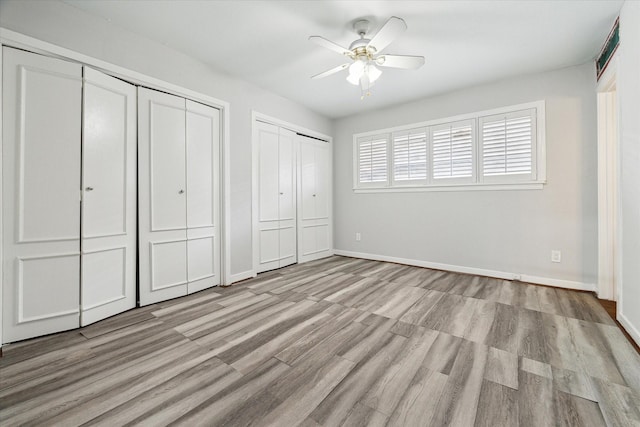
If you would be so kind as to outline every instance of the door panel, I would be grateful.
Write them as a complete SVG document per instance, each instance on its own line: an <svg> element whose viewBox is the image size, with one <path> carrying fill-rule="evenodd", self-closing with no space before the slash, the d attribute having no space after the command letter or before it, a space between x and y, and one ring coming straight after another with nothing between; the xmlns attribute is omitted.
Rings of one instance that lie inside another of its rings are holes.
<svg viewBox="0 0 640 427"><path fill-rule="evenodd" d="M185 99L144 88L138 88L138 139L139 263L139 290L140 304L145 305L187 294L187 270L186 177L185 170L186 148L186 118Z"/></svg>
<svg viewBox="0 0 640 427"><path fill-rule="evenodd" d="M127 298L127 271L126 267L127 259L127 254L126 247L120 247L91 252L83 251L82 260L82 283L83 289L82 296L83 326L91 322L85 322L85 311L87 315L89 311Z"/></svg>
<svg viewBox="0 0 640 427"><path fill-rule="evenodd" d="M79 327L80 181L80 166L82 70L79 65L5 47L3 53L2 95L3 133L2 147L3 177L2 209L3 213L3 297L2 301L3 329L2 340L9 342Z"/></svg>
<svg viewBox="0 0 640 427"><path fill-rule="evenodd" d="M220 110L188 100L186 104L187 160L187 209L188 243L187 247L188 269L188 294L220 284L220 241L219 237L220 213L219 181L220 177Z"/></svg>
<svg viewBox="0 0 640 427"><path fill-rule="evenodd" d="M214 237L204 237L202 238L193 239L188 241L188 281L190 282L212 277L215 275L214 256L215 256L214 249Z"/></svg>
<svg viewBox="0 0 640 427"><path fill-rule="evenodd" d="M309 144L300 144L300 160L301 174L300 172L301 216L301 220L313 219L316 211L315 206L316 178L317 174L316 169L317 165L315 159L315 145Z"/></svg>
<svg viewBox="0 0 640 427"><path fill-rule="evenodd" d="M51 254L51 255L19 258L18 263L17 299L18 305L18 319L19 323L42 321L71 314L78 314L79 254ZM77 322L73 327L78 327Z"/></svg>
<svg viewBox="0 0 640 427"><path fill-rule="evenodd" d="M214 227L216 220L216 196L215 191L219 186L217 180L216 173L219 169L219 110L187 100L187 184L188 188L187 199L187 224L188 228L203 227Z"/></svg>
<svg viewBox="0 0 640 427"><path fill-rule="evenodd" d="M182 229L186 228L186 198L185 155L185 113L184 100L172 98L170 103L160 99L151 101L149 116L150 140L151 212L152 231Z"/></svg>
<svg viewBox="0 0 640 427"><path fill-rule="evenodd" d="M282 267L296 263L297 258L296 249L296 230L295 225L289 225L280 228L279 233L279 267Z"/></svg>
<svg viewBox="0 0 640 427"><path fill-rule="evenodd" d="M284 128L280 128L279 137L278 159L279 189L279 211L278 218L280 221L285 220L291 220L295 218L295 192L294 145L294 141L295 133Z"/></svg>
<svg viewBox="0 0 640 427"><path fill-rule="evenodd" d="M331 181L331 145L326 142L303 136L299 136L298 140L300 147L300 160L298 164L298 175L300 182L300 187L298 191L298 208L300 212L299 219L297 223L298 229L302 231L299 237L299 245L298 262L304 262L332 255L331 217L330 219Z"/></svg>
<svg viewBox="0 0 640 427"><path fill-rule="evenodd" d="M279 183L279 144L278 127L263 123L258 123L258 130L259 170L259 221L271 221L279 219L279 200L280 196Z"/></svg>
<svg viewBox="0 0 640 427"><path fill-rule="evenodd" d="M177 287L176 296L184 294L183 287L187 282L187 253L186 240L180 240L178 241L173 241L155 242L151 243L151 268L152 272L151 285L152 291L161 290L169 288Z"/></svg>
<svg viewBox="0 0 640 427"><path fill-rule="evenodd" d="M135 307L136 285L136 185L137 179L136 152L137 148L136 129L136 88L132 85L84 66L83 146L82 153L83 158L82 249L82 300L81 327Z"/></svg>

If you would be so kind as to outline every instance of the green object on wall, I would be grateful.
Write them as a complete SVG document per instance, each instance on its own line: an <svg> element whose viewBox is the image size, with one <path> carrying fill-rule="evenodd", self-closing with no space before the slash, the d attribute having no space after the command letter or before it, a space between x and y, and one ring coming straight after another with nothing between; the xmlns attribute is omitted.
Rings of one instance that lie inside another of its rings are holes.
<svg viewBox="0 0 640 427"><path fill-rule="evenodd" d="M617 48L619 44L619 19L616 19L614 26L607 39L604 46L596 60L597 78L599 79L605 70L613 54Z"/></svg>

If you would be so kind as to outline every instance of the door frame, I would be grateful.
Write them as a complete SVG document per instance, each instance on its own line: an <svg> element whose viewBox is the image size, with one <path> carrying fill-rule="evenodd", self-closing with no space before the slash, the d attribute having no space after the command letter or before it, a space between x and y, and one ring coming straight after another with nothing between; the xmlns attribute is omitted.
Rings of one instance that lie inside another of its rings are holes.
<svg viewBox="0 0 640 427"><path fill-rule="evenodd" d="M221 207L220 211L221 215L221 286L231 285L230 233L230 103L157 78L62 47L44 41L27 35L0 27L0 50L5 46L26 50L31 52L85 65L111 76L119 78L135 85L142 86L180 96L219 109L221 113L220 129L221 135L221 171L220 175ZM2 200L2 154L0 149L0 200ZM0 148L2 145L2 106L0 101ZM3 252L0 244L0 279L4 273L2 269ZM2 340L1 308L0 310L0 353ZM0 82L2 78L2 56L0 52ZM0 290L0 309L2 306L2 294ZM2 224L2 213L0 209L0 224ZM0 83L0 100L2 95Z"/></svg>
<svg viewBox="0 0 640 427"><path fill-rule="evenodd" d="M615 52L606 69L598 81L596 87L597 114L598 182L598 274L597 293L599 298L603 299L619 301L621 289L619 278L621 270L620 259L621 250L620 217L620 158L620 137L619 133L620 125L619 113L620 107L616 89L618 56Z"/></svg>
<svg viewBox="0 0 640 427"><path fill-rule="evenodd" d="M252 270L232 276L233 282L249 279L257 276L257 271L259 263L259 236L258 234L259 226L258 205L259 207L258 158L258 142L257 122L262 122L285 128L294 132L327 141L330 146L330 184L331 194L333 194L333 138L330 136L259 112L252 109L251 114L252 140L252 204L251 208L252 224ZM329 201L330 220L331 252L333 252L333 198L330 196ZM298 182L299 156L296 156L296 162L295 166L296 174L296 184ZM298 153L298 146L299 142L297 138L294 142L294 151ZM296 210L299 210L298 192L296 188ZM296 218L296 229L298 232L298 220L299 212L297 212ZM298 255L298 263L300 259L299 247L295 250ZM299 241L299 236L297 232L296 241L297 245Z"/></svg>

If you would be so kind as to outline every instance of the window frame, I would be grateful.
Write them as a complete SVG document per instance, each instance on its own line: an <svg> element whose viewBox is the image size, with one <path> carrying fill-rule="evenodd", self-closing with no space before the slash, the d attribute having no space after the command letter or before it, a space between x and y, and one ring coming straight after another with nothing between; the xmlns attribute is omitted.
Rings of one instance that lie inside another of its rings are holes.
<svg viewBox="0 0 640 427"><path fill-rule="evenodd" d="M413 128L399 130L391 133L390 142L390 153L389 160L390 164L389 168L390 172L390 181L392 187L409 187L419 185L426 185L430 183L430 177L432 165L430 159L430 142L428 128L424 127L415 127ZM395 152L396 136L406 135L410 141L410 135L420 133L425 133L426 163L426 175L424 179L415 179L397 180L395 170Z"/></svg>
<svg viewBox="0 0 640 427"><path fill-rule="evenodd" d="M535 108L527 109L490 115L481 116L478 120L478 181L482 183L529 182L535 182L537 175L537 136L538 132L537 125L537 112ZM483 128L484 121L494 120L500 117L510 118L523 117L528 114L532 120L531 133L531 172L524 174L499 175L487 176L484 175L484 162L483 155L484 151Z"/></svg>
<svg viewBox="0 0 640 427"><path fill-rule="evenodd" d="M357 193L390 192L458 191L479 190L525 190L542 189L546 183L545 100L531 102L432 120L354 134L353 139L353 191ZM481 118L508 114L531 109L535 111L534 137L532 139L532 164L532 174L525 177L518 175L505 175L489 177L482 177ZM472 129L472 179L447 178L433 179L432 134L433 128L470 120L474 122ZM394 134L409 132L422 128L426 129L427 139L427 180L408 180L398 181L394 180L393 147ZM359 140L383 135L387 136L387 182L359 183Z"/></svg>
<svg viewBox="0 0 640 427"><path fill-rule="evenodd" d="M390 181L390 165L391 161L390 158L390 133L382 132L378 132L376 133L371 133L365 136L361 136L357 138L354 138L354 163L356 166L354 169L354 181L357 185L357 188L388 188ZM386 139L386 181L366 182L360 182L360 169L359 164L361 143L371 142L378 139Z"/></svg>

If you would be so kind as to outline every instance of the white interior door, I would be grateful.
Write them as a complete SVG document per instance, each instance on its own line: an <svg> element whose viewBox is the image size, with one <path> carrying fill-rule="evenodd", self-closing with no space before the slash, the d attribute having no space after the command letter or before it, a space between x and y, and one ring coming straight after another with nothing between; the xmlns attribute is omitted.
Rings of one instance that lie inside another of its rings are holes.
<svg viewBox="0 0 640 427"><path fill-rule="evenodd" d="M274 269L279 267L280 253L279 200L280 196L279 185L279 128L271 124L257 122L258 190L259 195L258 216L258 261L257 272L261 272Z"/></svg>
<svg viewBox="0 0 640 427"><path fill-rule="evenodd" d="M279 176L279 196L278 200L279 218L279 267L283 267L297 262L297 250L296 241L297 237L296 222L296 185L295 162L296 158L295 147L295 143L296 133L284 128L279 128L278 174Z"/></svg>
<svg viewBox="0 0 640 427"><path fill-rule="evenodd" d="M79 327L80 254L80 169L82 69L79 65L5 47L3 51L3 157L3 287L3 342L9 342Z"/></svg>
<svg viewBox="0 0 640 427"><path fill-rule="evenodd" d="M332 254L331 197L331 147L329 143L311 138L299 136L299 153L298 172L299 182L298 201L299 219L298 223L299 235L298 256L300 263L328 256Z"/></svg>
<svg viewBox="0 0 640 427"><path fill-rule="evenodd" d="M138 88L138 125L139 235L139 282L140 304L145 305L187 294L188 270L187 262L186 159L186 121L185 99L145 88Z"/></svg>
<svg viewBox="0 0 640 427"><path fill-rule="evenodd" d="M186 123L187 225L188 294L220 284L220 253L219 224L220 200L219 196L220 158L220 113L217 109L188 100L186 100Z"/></svg>
<svg viewBox="0 0 640 427"><path fill-rule="evenodd" d="M136 177L137 173L136 156L137 145L136 134L136 87L132 85L84 66L82 177L83 196L82 213L81 327L135 307L136 287Z"/></svg>
<svg viewBox="0 0 640 427"><path fill-rule="evenodd" d="M289 130L268 123L256 122L257 153L258 219L258 243L257 272L267 271L295 263L297 259L296 238L296 208L295 175L295 133Z"/></svg>

